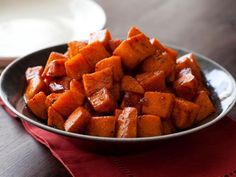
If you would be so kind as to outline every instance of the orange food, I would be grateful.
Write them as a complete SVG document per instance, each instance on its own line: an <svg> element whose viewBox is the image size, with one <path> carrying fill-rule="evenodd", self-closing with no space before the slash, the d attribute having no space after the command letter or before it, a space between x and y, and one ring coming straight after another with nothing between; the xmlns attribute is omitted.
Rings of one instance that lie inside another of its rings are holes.
<svg viewBox="0 0 236 177"><path fill-rule="evenodd" d="M113 112L115 108L116 107L115 102L112 96L110 91L108 89L104 88L102 88L102 89L96 92L89 97L88 98L91 104L95 110L96 111L100 113L104 112L106 113Z"/></svg>
<svg viewBox="0 0 236 177"><path fill-rule="evenodd" d="M108 29L104 29L90 34L88 41L74 41L68 42L68 49L62 53L51 52L46 63L45 67L39 66L34 66L27 69L25 73L26 82L25 99L30 110L38 117L46 122L50 126L66 131L94 136L128 138L156 136L160 136L177 132L193 127L201 121L207 118L216 111L214 104L210 98L211 96L203 77L196 57L191 53L178 58L178 52L164 45L156 38L151 39L135 26L131 26L126 39L113 39Z"/></svg>
<svg viewBox="0 0 236 177"><path fill-rule="evenodd" d="M185 129L191 127L194 123L196 118L197 118L200 107L196 104L189 101L177 98L176 97L173 113L173 118L175 126L180 129Z"/></svg>
<svg viewBox="0 0 236 177"><path fill-rule="evenodd" d="M115 116L104 116L100 117L92 117L89 122L87 130L87 134L89 135L105 137L113 137L115 133L115 125L116 121Z"/></svg>
<svg viewBox="0 0 236 177"><path fill-rule="evenodd" d="M97 41L93 42L84 47L79 51L83 56L91 67L94 68L97 62L105 58L111 57L110 56L110 55L101 42Z"/></svg>
<svg viewBox="0 0 236 177"><path fill-rule="evenodd" d="M169 118L171 115L174 104L175 99L174 95L170 93L154 92L145 92L144 99L145 104L144 102L142 109L143 114L150 114L159 116L163 118Z"/></svg>
<svg viewBox="0 0 236 177"><path fill-rule="evenodd" d="M155 72L148 72L137 75L136 78L137 80L144 89L146 91L161 91L165 90L165 75L164 71L157 71Z"/></svg>
<svg viewBox="0 0 236 177"><path fill-rule="evenodd" d="M157 136L162 134L162 127L161 118L159 116L151 115L143 115L138 117L138 125L137 127L138 137L144 137Z"/></svg>
<svg viewBox="0 0 236 177"><path fill-rule="evenodd" d="M120 138L133 138L137 136L137 109L132 107L126 107L126 109L125 107L120 115L119 115L117 123L117 132L116 136Z"/></svg>
<svg viewBox="0 0 236 177"><path fill-rule="evenodd" d="M119 56L121 57L122 61L122 62L128 69L132 69L134 68L142 61L147 57L152 55L155 53L155 49L151 44L148 38L143 34L139 34L139 35L134 36L125 40L117 47L113 53L114 55Z"/></svg>
<svg viewBox="0 0 236 177"><path fill-rule="evenodd" d="M82 107L78 107L73 111L66 121L64 125L65 130L71 132L82 133L86 130L87 124L88 124L91 117L88 111Z"/></svg>
<svg viewBox="0 0 236 177"><path fill-rule="evenodd" d="M70 77L76 79L81 79L81 78L84 73L90 73L88 72L92 71L92 67L88 64L87 60L83 57L83 55L79 53L80 54L78 54L74 56L69 60L65 62L65 66L66 74Z"/></svg>
<svg viewBox="0 0 236 177"><path fill-rule="evenodd" d="M64 125L65 121L63 117L52 107L49 107L48 110L48 122L47 120L48 125L59 129L64 130Z"/></svg>
<svg viewBox="0 0 236 177"><path fill-rule="evenodd" d="M84 74L83 77L83 83L85 92L87 96L91 96L94 93L98 91L103 88L110 90L112 89L113 79L113 73L111 68L106 68L100 71L97 71L93 73L89 74Z"/></svg>
<svg viewBox="0 0 236 177"><path fill-rule="evenodd" d="M123 71L121 62L121 58L118 56L111 56L113 57L106 58L98 62L95 67L95 71L99 71L104 69L108 67L108 68L112 68L113 73L113 77L114 81L118 81L117 82L121 80L123 76Z"/></svg>
<svg viewBox="0 0 236 177"><path fill-rule="evenodd" d="M197 97L196 98L195 103L200 106L200 109L198 114L195 120L195 122L199 122L203 120L216 111L216 110L210 98L209 97L208 93L205 91L200 91Z"/></svg>
<svg viewBox="0 0 236 177"><path fill-rule="evenodd" d="M131 92L143 94L144 92L144 91L143 87L139 84L137 80L131 76L127 75L126 75L122 78L121 85L121 90Z"/></svg>
<svg viewBox="0 0 236 177"><path fill-rule="evenodd" d="M46 95L45 96L44 92L40 92L38 93L32 98L27 102L27 105L35 115L42 119L46 120L47 118L47 106L45 105Z"/></svg>

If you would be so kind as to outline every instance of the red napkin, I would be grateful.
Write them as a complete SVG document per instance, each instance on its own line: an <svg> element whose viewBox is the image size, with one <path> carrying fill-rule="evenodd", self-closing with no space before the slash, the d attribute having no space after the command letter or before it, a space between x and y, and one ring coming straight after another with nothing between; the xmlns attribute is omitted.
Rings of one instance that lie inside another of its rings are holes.
<svg viewBox="0 0 236 177"><path fill-rule="evenodd" d="M54 156L65 166L72 176L79 177L121 177L125 176L134 177L187 177L210 177L214 176L221 177L225 177L236 176L236 122L226 116L224 119L216 123L216 124L196 133L172 140L168 140L158 146L154 150L133 155L113 156L95 154L95 153L84 151L79 148L80 141L48 132L22 121L25 128L36 140L48 147Z"/></svg>

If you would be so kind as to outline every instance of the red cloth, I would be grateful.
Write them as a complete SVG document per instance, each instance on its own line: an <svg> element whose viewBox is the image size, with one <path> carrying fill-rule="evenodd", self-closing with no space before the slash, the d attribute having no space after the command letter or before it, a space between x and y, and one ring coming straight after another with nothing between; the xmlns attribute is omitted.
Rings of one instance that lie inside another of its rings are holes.
<svg viewBox="0 0 236 177"><path fill-rule="evenodd" d="M48 147L54 156L65 166L72 176L79 177L121 177L125 176L134 177L189 177L210 177L217 176L228 177L236 175L236 122L226 116L224 119L216 123L216 124L196 133L172 140L168 140L163 143L154 150L133 155L113 156L95 154L91 152L84 151L78 148L80 142L77 140L51 133L41 129L22 121L25 128L36 140Z"/></svg>

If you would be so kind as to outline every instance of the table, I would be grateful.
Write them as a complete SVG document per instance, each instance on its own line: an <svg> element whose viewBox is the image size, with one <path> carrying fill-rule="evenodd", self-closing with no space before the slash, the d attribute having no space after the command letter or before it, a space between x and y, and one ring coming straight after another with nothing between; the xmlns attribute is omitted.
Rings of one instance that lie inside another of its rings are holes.
<svg viewBox="0 0 236 177"><path fill-rule="evenodd" d="M107 16L107 22L106 27L109 28L114 38L126 37L126 33L130 26L135 25L143 31L149 36L156 36L162 42L184 47L200 53L213 59L222 65L236 77L236 0L192 0L186 1L182 0L150 0L146 1L140 0L128 0L124 1L110 0L96 0L105 9ZM10 118L0 106L0 176L36 177L61 176L70 176L66 170L51 154L45 147L37 142L29 135L25 132L19 120ZM236 108L230 114L230 116L236 118Z"/></svg>

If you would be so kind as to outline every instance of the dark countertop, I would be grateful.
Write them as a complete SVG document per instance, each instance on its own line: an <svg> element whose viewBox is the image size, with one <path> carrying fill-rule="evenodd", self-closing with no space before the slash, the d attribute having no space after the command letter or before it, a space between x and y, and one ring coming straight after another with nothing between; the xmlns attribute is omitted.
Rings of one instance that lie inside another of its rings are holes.
<svg viewBox="0 0 236 177"><path fill-rule="evenodd" d="M109 28L114 38L119 38L125 36L130 26L134 25L138 27L149 36L158 37L160 41L190 49L194 51L202 54L216 61L230 71L235 78L236 76L236 0L208 0L192 0L188 1L174 0L148 0L150 1L134 0L121 1L113 0L96 0L104 9L107 15L107 22L106 27ZM24 130L19 120L10 118L0 106L0 176L36 177L63 176L70 176L63 166L52 156L49 150L37 142L29 135ZM230 114L231 117L236 118L236 109L233 109Z"/></svg>

